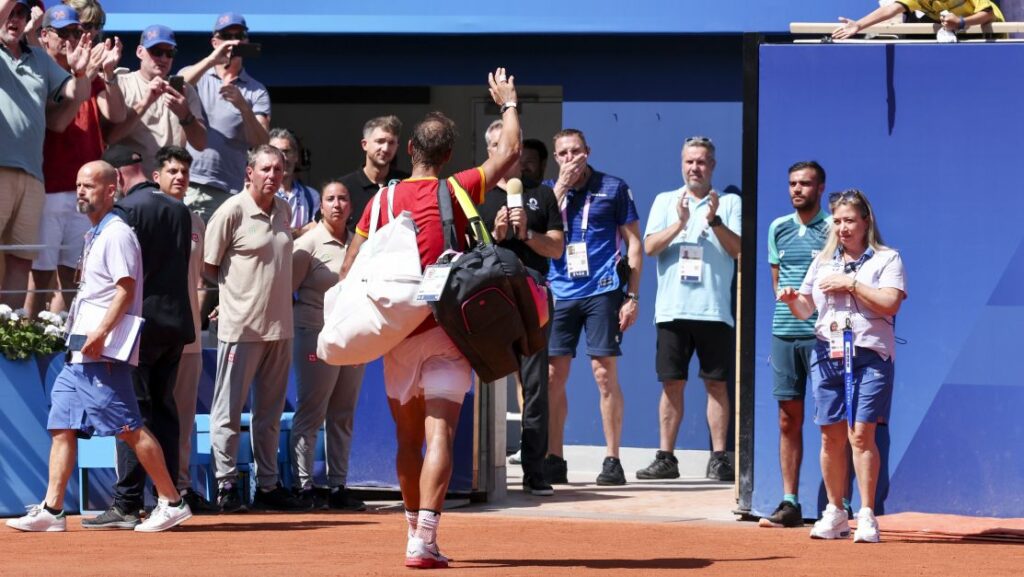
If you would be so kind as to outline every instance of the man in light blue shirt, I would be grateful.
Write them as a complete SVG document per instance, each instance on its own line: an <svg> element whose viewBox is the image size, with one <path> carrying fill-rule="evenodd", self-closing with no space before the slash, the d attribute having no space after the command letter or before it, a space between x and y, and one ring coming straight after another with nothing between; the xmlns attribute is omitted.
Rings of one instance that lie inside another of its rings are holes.
<svg viewBox="0 0 1024 577"><path fill-rule="evenodd" d="M740 196L732 194L721 196L710 186L715 164L715 146L709 138L697 136L686 139L682 149L682 171L686 185L679 189L658 194L653 204L644 237L644 249L647 255L657 257L658 285L655 308L657 335L656 369L664 390L659 405L660 449L651 465L636 472L639 479L662 479L679 477L678 462L673 453L683 414L683 397L689 363L695 351L700 362L700 376L704 381L708 397L707 414L712 443L712 454L708 464L707 477L730 482L735 475L725 453L730 413L730 404L726 385L734 349L734 321L731 309L731 284L741 246L740 239L742 212Z"/></svg>

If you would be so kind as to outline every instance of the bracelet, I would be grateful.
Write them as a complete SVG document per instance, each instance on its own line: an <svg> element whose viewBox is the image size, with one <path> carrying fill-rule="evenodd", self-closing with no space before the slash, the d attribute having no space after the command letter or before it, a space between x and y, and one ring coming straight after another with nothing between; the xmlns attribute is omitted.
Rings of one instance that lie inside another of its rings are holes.
<svg viewBox="0 0 1024 577"><path fill-rule="evenodd" d="M108 85L117 85L117 83L116 76L112 76L108 78L102 75L100 76L103 82Z"/></svg>
<svg viewBox="0 0 1024 577"><path fill-rule="evenodd" d="M965 30L966 26L966 18L964 17L960 17L958 29L962 31Z"/></svg>
<svg viewBox="0 0 1024 577"><path fill-rule="evenodd" d="M503 114L509 109L517 109L517 102L513 101L511 102L507 102L502 105L500 109L500 113Z"/></svg>

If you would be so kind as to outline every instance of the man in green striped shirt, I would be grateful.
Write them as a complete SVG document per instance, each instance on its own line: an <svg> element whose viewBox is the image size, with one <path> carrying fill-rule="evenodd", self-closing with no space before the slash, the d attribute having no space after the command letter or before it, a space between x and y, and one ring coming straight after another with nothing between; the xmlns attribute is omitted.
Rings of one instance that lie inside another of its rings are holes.
<svg viewBox="0 0 1024 577"><path fill-rule="evenodd" d="M784 498L772 515L761 519L760 525L764 527L800 527L803 522L797 495L802 454L802 431L806 385L810 367L811 352L815 342L814 329L815 315L805 321L795 318L784 303L776 303L773 320L771 353L770 358L774 374L773 394L779 404L780 446L780 464L783 480ZM824 170L815 160L795 163L788 171L789 192L794 212L774 220L769 227L769 259L775 295L784 287L800 287L809 267L824 245L829 229L829 217L820 207L826 179Z"/></svg>

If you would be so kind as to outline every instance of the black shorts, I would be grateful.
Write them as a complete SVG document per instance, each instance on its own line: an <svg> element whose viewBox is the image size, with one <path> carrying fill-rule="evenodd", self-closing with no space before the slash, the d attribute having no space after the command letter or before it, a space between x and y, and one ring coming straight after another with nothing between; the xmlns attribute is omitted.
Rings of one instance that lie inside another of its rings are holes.
<svg viewBox="0 0 1024 577"><path fill-rule="evenodd" d="M696 350L700 366L699 375L701 379L708 380L726 381L730 373L730 367L734 364L735 330L726 323L715 321L699 321L678 319L657 324L657 337L656 370L659 381L687 380L690 361Z"/></svg>

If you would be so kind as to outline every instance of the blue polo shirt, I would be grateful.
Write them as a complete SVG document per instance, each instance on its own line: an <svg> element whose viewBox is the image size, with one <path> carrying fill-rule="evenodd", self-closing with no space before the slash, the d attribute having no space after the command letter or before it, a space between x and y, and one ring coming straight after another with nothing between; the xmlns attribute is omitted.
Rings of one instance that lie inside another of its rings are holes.
<svg viewBox="0 0 1024 577"><path fill-rule="evenodd" d="M21 169L43 183L43 149L46 127L46 116L45 112L47 101L60 102L62 88L71 76L62 68L41 48L33 49L22 43L22 55L17 59L0 44L0 144L0 167Z"/></svg>
<svg viewBox="0 0 1024 577"><path fill-rule="evenodd" d="M707 224L708 205L710 194L698 199L684 187L658 194L652 206L644 237L660 232L678 221L676 206L683 193L689 196L690 216L686 227L657 257L658 288L656 297L654 322L659 323L680 319L722 322L734 327L734 320L731 309L731 285L735 269L735 261L725 250ZM703 250L703 267L700 283L681 281L679 269L680 247L684 242L699 244ZM738 235L741 235L742 205L740 196L735 194L720 195L717 213L725 226Z"/></svg>
<svg viewBox="0 0 1024 577"><path fill-rule="evenodd" d="M581 299L610 292L619 288L619 280L615 270L619 255L619 227L639 220L631 191L622 179L596 171L591 166L591 176L581 189L571 189L566 193L564 217L565 243L569 244L586 240L590 276L572 279L568 274L565 254L552 261L548 279L555 298L561 300ZM582 231L583 211L588 195L591 199L587 230ZM553 188L555 181L549 180L543 183Z"/></svg>
<svg viewBox="0 0 1024 577"><path fill-rule="evenodd" d="M247 152L251 145L246 141L241 112L219 94L224 83L212 67L199 79L196 88L207 122L207 148L199 152L189 144L188 150L194 159L190 171L190 181L234 192L241 190L244 182ZM234 82L256 115L269 116L271 108L269 93L263 84L255 80L243 69Z"/></svg>
<svg viewBox="0 0 1024 577"><path fill-rule="evenodd" d="M770 264L779 267L779 289L790 287L799 289L811 264L825 244L830 228L829 214L822 210L805 226L795 213L777 218L771 223L768 233L768 259ZM814 329L817 313L806 320L797 319L786 304L776 301L771 332L776 336L797 337L813 337Z"/></svg>

